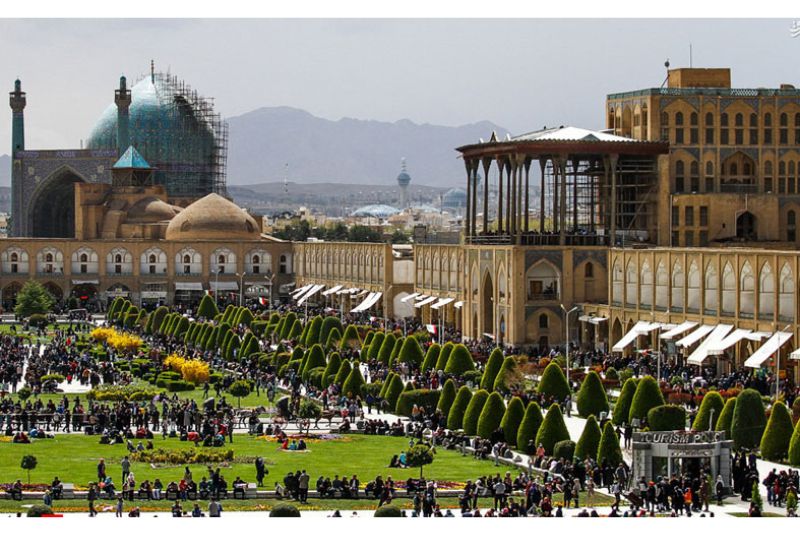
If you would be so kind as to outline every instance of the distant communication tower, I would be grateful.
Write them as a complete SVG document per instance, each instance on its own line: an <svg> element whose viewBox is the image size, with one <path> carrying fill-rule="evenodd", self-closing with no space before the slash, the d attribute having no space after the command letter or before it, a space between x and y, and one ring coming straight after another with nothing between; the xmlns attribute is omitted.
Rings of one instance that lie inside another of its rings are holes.
<svg viewBox="0 0 800 535"><path fill-rule="evenodd" d="M407 192L411 179L410 175L407 173L406 166L406 162L405 158L401 158L401 172L398 174L397 179L398 186L400 187L400 210L404 210L408 205L408 199Z"/></svg>

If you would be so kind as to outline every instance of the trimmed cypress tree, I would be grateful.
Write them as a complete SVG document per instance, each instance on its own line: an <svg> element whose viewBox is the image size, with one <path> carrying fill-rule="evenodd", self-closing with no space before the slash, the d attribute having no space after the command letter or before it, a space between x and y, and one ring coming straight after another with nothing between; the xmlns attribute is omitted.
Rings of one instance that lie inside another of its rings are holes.
<svg viewBox="0 0 800 535"><path fill-rule="evenodd" d="M447 419L447 428L453 430L461 429L463 425L464 415L472 397L472 391L464 384L458 391L449 411Z"/></svg>
<svg viewBox="0 0 800 535"><path fill-rule="evenodd" d="M629 421L628 418L632 401L636 391L636 378L629 378L624 383L621 391L613 410L612 420L615 425L621 425L624 423Z"/></svg>
<svg viewBox="0 0 800 535"><path fill-rule="evenodd" d="M516 443L519 428L525 415L525 407L520 397L514 396L508 404L499 426L503 429L506 443L510 445L515 445Z"/></svg>
<svg viewBox="0 0 800 535"><path fill-rule="evenodd" d="M645 420L650 409L666 404L656 380L651 376L645 376L638 381L637 388L632 400L629 415L629 423L636 419Z"/></svg>
<svg viewBox="0 0 800 535"><path fill-rule="evenodd" d="M367 349L368 347L371 343L374 338L375 334L375 333L372 329L368 330L364 338L362 345L361 344L362 349Z"/></svg>
<svg viewBox="0 0 800 535"><path fill-rule="evenodd" d="M418 368L423 364L424 355L417 339L415 336L407 336L404 341L397 357L397 361L407 363L414 368ZM455 395L455 388L453 391L453 395Z"/></svg>
<svg viewBox="0 0 800 535"><path fill-rule="evenodd" d="M413 386L410 382L405 384L403 389L397 399L396 403L395 403L393 412L399 415L403 415L401 401L403 397L403 393L415 391L414 390Z"/></svg>
<svg viewBox="0 0 800 535"><path fill-rule="evenodd" d="M421 369L424 372L429 370L435 367L439 354L441 350L441 346L437 343L432 343L428 348Z"/></svg>
<svg viewBox="0 0 800 535"><path fill-rule="evenodd" d="M441 351L439 352L439 356L436 363L435 368L437 370L444 370L448 362L450 354L454 348L454 344L451 342L446 342L442 347Z"/></svg>
<svg viewBox="0 0 800 535"><path fill-rule="evenodd" d="M464 344L456 344L450 354L444 372L459 377L468 371L472 371L476 368L471 354Z"/></svg>
<svg viewBox="0 0 800 535"><path fill-rule="evenodd" d="M390 410L394 410L396 406L398 398L405 388L401 377L397 374L395 374L388 385L385 393L384 398L388 403Z"/></svg>
<svg viewBox="0 0 800 535"><path fill-rule="evenodd" d="M731 427L737 399L738 398L732 397L727 400L719 417L716 423L715 428L716 431L724 431L726 439L731 439Z"/></svg>
<svg viewBox="0 0 800 535"><path fill-rule="evenodd" d="M212 338L209 336L205 346L207 350L208 349L214 349L218 347L224 347L222 342L226 342L226 338L231 332L231 326L227 323L220 323L219 328L215 336Z"/></svg>
<svg viewBox="0 0 800 535"><path fill-rule="evenodd" d="M380 362L388 366L390 361L391 355L397 340L397 339L393 333L387 333L384 338L378 353L377 358Z"/></svg>
<svg viewBox="0 0 800 535"><path fill-rule="evenodd" d="M359 336L358 331L354 324L350 324L346 327L341 339L340 347L339 345L340 350L351 349L359 349L361 346L361 341Z"/></svg>
<svg viewBox="0 0 800 535"><path fill-rule="evenodd" d="M308 376L311 370L318 367L325 367L327 363L326 362L324 350L320 344L316 344L311 347L306 356L304 365L301 369L302 378L304 381L308 379Z"/></svg>
<svg viewBox="0 0 800 535"><path fill-rule="evenodd" d="M334 328L330 330L326 339L325 348L335 348L339 346L341 341L341 333L338 328Z"/></svg>
<svg viewBox="0 0 800 535"><path fill-rule="evenodd" d="M223 315L221 322L225 322L232 325L233 315L236 311L236 307L232 304L227 305Z"/></svg>
<svg viewBox="0 0 800 535"><path fill-rule="evenodd" d="M543 416L539 405L535 402L530 402L527 407L522 421L518 430L516 440L517 448L523 452L529 454L534 453L537 447L536 438L539 429L543 421Z"/></svg>
<svg viewBox="0 0 800 535"><path fill-rule="evenodd" d="M546 454L552 454L555 444L563 440L570 440L570 435L563 420L563 416L560 407L557 403L553 403L548 410L543 422L538 431L536 438L537 448L539 443L544 447Z"/></svg>
<svg viewBox="0 0 800 535"><path fill-rule="evenodd" d="M219 312L218 308L214 299L209 294L205 294L201 300L197 310L197 318L203 318L209 320L213 320L214 318Z"/></svg>
<svg viewBox="0 0 800 535"><path fill-rule="evenodd" d="M306 322L303 326L301 333L298 339L299 344L304 344L308 334L310 328L311 322ZM280 322L284 320L282 318L278 324L275 330L276 333L279 333L281 325ZM279 335L278 337L279 341L280 339Z"/></svg>
<svg viewBox="0 0 800 535"><path fill-rule="evenodd" d="M342 387L342 393L348 397L352 396L353 397L362 396L364 385L366 384L358 365L354 365Z"/></svg>
<svg viewBox="0 0 800 535"><path fill-rule="evenodd" d="M385 333L381 332L374 333L374 335L369 345L367 360L373 360L378 359L381 348L385 338Z"/></svg>
<svg viewBox="0 0 800 535"><path fill-rule="evenodd" d="M232 335L225 349L224 358L229 361L232 360L238 356L238 350L241 346L241 338L237 335ZM237 356L234 355L235 352Z"/></svg>
<svg viewBox="0 0 800 535"><path fill-rule="evenodd" d="M753 389L747 388L738 395L731 426L731 436L737 448L753 449L759 446L766 426L766 418L763 404L760 393Z"/></svg>
<svg viewBox="0 0 800 535"><path fill-rule="evenodd" d="M697 414L692 425L692 429L696 431L706 431L710 429L714 429L724 408L725 403L721 395L715 391L709 391L704 396ZM713 411L713 421L712 418L712 409Z"/></svg>
<svg viewBox="0 0 800 535"><path fill-rule="evenodd" d="M397 360L400 354L400 352L405 342L405 338L399 336L396 340L389 359L388 365L393 366Z"/></svg>
<svg viewBox="0 0 800 535"><path fill-rule="evenodd" d="M504 360L504 356L502 350L497 346L491 353L486 363L479 387L491 392L494 388L494 383L497 375L502 367Z"/></svg>
<svg viewBox="0 0 800 535"><path fill-rule="evenodd" d="M793 426L790 413L783 402L779 401L773 404L769 420L762 437L760 445L760 450L762 458L771 461L779 462L784 460L787 456L791 439L793 432Z"/></svg>
<svg viewBox="0 0 800 535"><path fill-rule="evenodd" d="M312 346L313 344L320 343L320 336L322 325L323 319L319 316L315 316L311 321L306 337L304 341L304 345L308 347Z"/></svg>
<svg viewBox="0 0 800 535"><path fill-rule="evenodd" d="M303 329L302 323L300 319L296 319L294 322L292 327L289 332L288 339L291 340L298 341L302 333Z"/></svg>
<svg viewBox="0 0 800 535"><path fill-rule="evenodd" d="M584 460L587 458L595 459L597 456L598 449L602 433L594 415L589 415L581 435L576 445L575 456L580 460Z"/></svg>
<svg viewBox="0 0 800 535"><path fill-rule="evenodd" d="M334 376L335 381L335 376L338 372L342 364L342 360L338 352L333 352L330 356L326 365L322 380L322 385L325 389L330 385L331 381L330 376Z"/></svg>
<svg viewBox="0 0 800 535"><path fill-rule="evenodd" d="M590 371L586 376L582 383L577 396L577 409L580 416L585 418L591 415L600 416L600 413L608 413L609 409L609 405L607 396L599 375L594 371Z"/></svg>
<svg viewBox="0 0 800 535"><path fill-rule="evenodd" d="M478 420L477 435L483 438L488 439L494 431L500 427L500 424L505 413L505 404L501 395L494 391L488 398L484 405Z"/></svg>
<svg viewBox="0 0 800 535"><path fill-rule="evenodd" d="M112 302L107 311L106 315L109 320L113 320L115 316L117 310L123 301L121 297L115 297Z"/></svg>
<svg viewBox="0 0 800 535"><path fill-rule="evenodd" d="M334 380L335 384L342 385L349 375L352 370L352 366L349 360L343 359Z"/></svg>
<svg viewBox="0 0 800 535"><path fill-rule="evenodd" d="M495 378L493 385L493 390L502 393L507 393L511 391L511 389L517 385L520 379L519 372L516 360L513 356L507 356L504 360Z"/></svg>
<svg viewBox="0 0 800 535"><path fill-rule="evenodd" d="M340 320L337 316L326 316L323 320L321 327L320 334L320 342L318 343L323 343L327 341L330 333L334 328L338 330L340 335L344 329Z"/></svg>
<svg viewBox="0 0 800 535"><path fill-rule="evenodd" d="M463 418L463 428L466 435L473 436L477 434L478 422L484 406L489 398L489 393L485 390L480 389L472 397Z"/></svg>
<svg viewBox="0 0 800 535"><path fill-rule="evenodd" d="M385 378L382 385L381 389L379 393L379 397L384 398L388 387L392 379L395 374L394 372L389 372Z"/></svg>
<svg viewBox="0 0 800 535"><path fill-rule="evenodd" d="M254 318L252 313L249 309L242 307L241 311L237 319L237 325L239 324L249 326Z"/></svg>
<svg viewBox="0 0 800 535"><path fill-rule="evenodd" d="M258 341L252 334L249 338L246 336L246 341L242 341L242 346L238 356L238 360L242 360L246 358L255 353L259 352L260 348L259 347Z"/></svg>
<svg viewBox="0 0 800 535"><path fill-rule="evenodd" d="M563 400L571 394L565 375L560 366L554 362L550 362L545 369L538 384L537 391L540 395L551 396L559 401Z"/></svg>
<svg viewBox="0 0 800 535"><path fill-rule="evenodd" d="M647 420L648 426L651 431L668 431L685 430L686 424L686 412L683 407L675 405L666 404L650 409L647 414Z"/></svg>
<svg viewBox="0 0 800 535"><path fill-rule="evenodd" d="M788 459L790 464L794 466L800 465L800 419L795 426L790 440L788 454Z"/></svg>
<svg viewBox="0 0 800 535"><path fill-rule="evenodd" d="M437 407L441 411L443 415L447 416L454 401L456 396L456 389L454 381L452 379L448 379L443 386L441 392Z"/></svg>
<svg viewBox="0 0 800 535"><path fill-rule="evenodd" d="M612 423L613 422L606 422L600 440L597 453L597 462L599 466L603 466L603 462L607 461L612 468L617 466L621 463L623 458L617 434Z"/></svg>
<svg viewBox="0 0 800 535"><path fill-rule="evenodd" d="M294 322L298 319L296 313L290 311L285 315L283 323L281 326L281 330L278 334L280 339L290 339L291 335L291 332L294 327Z"/></svg>

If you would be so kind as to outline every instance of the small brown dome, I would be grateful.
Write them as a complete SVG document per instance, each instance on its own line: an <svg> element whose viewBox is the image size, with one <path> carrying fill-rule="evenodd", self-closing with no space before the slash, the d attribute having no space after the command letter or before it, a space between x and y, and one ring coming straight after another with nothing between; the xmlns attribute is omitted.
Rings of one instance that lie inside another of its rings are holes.
<svg viewBox="0 0 800 535"><path fill-rule="evenodd" d="M156 197L149 196L141 199L135 203L127 210L126 223L153 223L167 221L172 219L183 210L179 207L173 206Z"/></svg>
<svg viewBox="0 0 800 535"><path fill-rule="evenodd" d="M259 226L253 218L238 206L232 202L217 194L212 193L192 203L171 220L166 230L166 240L184 240L223 239L257 240L260 236Z"/></svg>

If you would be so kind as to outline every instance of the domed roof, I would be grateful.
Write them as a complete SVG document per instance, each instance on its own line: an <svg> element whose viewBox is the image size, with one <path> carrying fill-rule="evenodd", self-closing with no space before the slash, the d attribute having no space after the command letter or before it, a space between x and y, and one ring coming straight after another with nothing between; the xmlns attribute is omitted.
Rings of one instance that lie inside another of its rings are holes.
<svg viewBox="0 0 800 535"><path fill-rule="evenodd" d="M259 226L253 217L232 202L217 194L212 193L194 202L173 218L167 227L165 236L167 240L181 240L194 239L257 240L260 236Z"/></svg>
<svg viewBox="0 0 800 535"><path fill-rule="evenodd" d="M359 208L352 212L350 216L357 217L366 217L387 218L400 212L399 210L391 206L383 204L378 204L374 205L367 205Z"/></svg>
<svg viewBox="0 0 800 535"><path fill-rule="evenodd" d="M467 200L467 195L465 190L460 188L453 188L444 193L442 197L442 203L444 206L453 207L465 205Z"/></svg>
<svg viewBox="0 0 800 535"><path fill-rule="evenodd" d="M150 196L141 199L135 203L127 210L126 223L153 223L165 221L169 221L182 211L181 207L173 206L156 197Z"/></svg>

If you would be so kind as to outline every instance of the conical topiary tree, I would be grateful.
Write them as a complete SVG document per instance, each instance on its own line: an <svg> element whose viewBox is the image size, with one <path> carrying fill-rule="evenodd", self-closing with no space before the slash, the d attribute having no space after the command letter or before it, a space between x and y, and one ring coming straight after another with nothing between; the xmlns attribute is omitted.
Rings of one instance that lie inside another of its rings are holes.
<svg viewBox="0 0 800 535"><path fill-rule="evenodd" d="M346 396L356 398L354 397L362 396L364 385L366 384L360 370L360 366L354 365L342 387L342 393Z"/></svg>
<svg viewBox="0 0 800 535"><path fill-rule="evenodd" d="M305 338L303 341L305 346L309 347L316 343L320 343L320 336L323 320L320 316L315 316L311 321Z"/></svg>
<svg viewBox="0 0 800 535"><path fill-rule="evenodd" d="M647 414L647 422L648 426L651 431L681 431L685 430L686 424L686 411L682 406L667 404L650 409Z"/></svg>
<svg viewBox="0 0 800 535"><path fill-rule="evenodd" d="M277 333L280 340L290 339L290 335L293 328L294 328L294 324L297 320L297 315L291 311L286 314L280 327L281 330Z"/></svg>
<svg viewBox="0 0 800 535"><path fill-rule="evenodd" d="M456 389L454 381L452 379L448 379L443 386L437 407L441 411L443 415L449 415L450 409L456 397Z"/></svg>
<svg viewBox="0 0 800 535"><path fill-rule="evenodd" d="M692 425L693 431L707 431L715 428L716 424L719 419L724 407L725 403L719 392L713 391L709 391L704 396L697 414Z"/></svg>
<svg viewBox="0 0 800 535"><path fill-rule="evenodd" d="M373 360L378 359L379 353L386 335L382 332L377 332L373 337L370 343L369 342L368 357L367 355L368 360Z"/></svg>
<svg viewBox="0 0 800 535"><path fill-rule="evenodd" d="M336 375L334 380L335 384L342 385L349 375L352 370L352 366L349 360L343 360Z"/></svg>
<svg viewBox="0 0 800 535"><path fill-rule="evenodd" d="M396 374L392 377L384 396L385 400L388 402L389 408L393 411L396 406L398 398L404 389L404 385L400 375Z"/></svg>
<svg viewBox="0 0 800 535"><path fill-rule="evenodd" d="M251 332L247 332L252 336L246 337L248 339L242 343L242 347L238 355L238 361L244 359L255 353L259 352L259 346L258 341L254 335L253 337Z"/></svg>
<svg viewBox="0 0 800 535"><path fill-rule="evenodd" d="M472 397L465 413L463 421L463 428L466 435L473 436L477 434L478 422L483 408L487 401L489 394L487 391L480 389Z"/></svg>
<svg viewBox="0 0 800 535"><path fill-rule="evenodd" d="M543 416L539 405L535 402L530 402L525 410L525 414L518 430L516 441L518 449L528 454L534 453L537 447L536 438L538 431L543 421Z"/></svg>
<svg viewBox="0 0 800 535"><path fill-rule="evenodd" d="M553 403L548 410L543 422L538 431L536 438L537 448L540 443L548 455L552 455L555 444L563 440L570 440L570 435L563 420L563 416L560 407L557 403Z"/></svg>
<svg viewBox="0 0 800 535"><path fill-rule="evenodd" d="M239 350L241 346L241 338L237 335L232 335L226 347L224 356L226 360L231 361L229 360L237 359L238 357Z"/></svg>
<svg viewBox="0 0 800 535"><path fill-rule="evenodd" d="M633 397L629 414L629 422L633 422L634 419L645 420L650 409L666 404L656 380L651 376L645 376L638 381L636 391Z"/></svg>
<svg viewBox="0 0 800 535"><path fill-rule="evenodd" d="M503 429L506 443L510 445L516 445L519 428L525 415L525 407L520 397L514 396L508 404L499 426Z"/></svg>
<svg viewBox="0 0 800 535"><path fill-rule="evenodd" d="M455 430L462 429L463 426L464 416L472 396L471 390L465 384L457 392L455 399L451 405L447 420L447 425L448 429Z"/></svg>
<svg viewBox="0 0 800 535"><path fill-rule="evenodd" d="M422 365L424 357L423 352L416 337L414 336L409 336L405 338L396 361L409 364L414 369L415 369Z"/></svg>
<svg viewBox="0 0 800 535"><path fill-rule="evenodd" d="M597 462L599 466L603 466L606 461L612 468L617 466L621 463L623 458L617 434L611 421L605 423L597 452Z"/></svg>
<svg viewBox="0 0 800 535"><path fill-rule="evenodd" d="M288 335L287 339L295 341L299 340L301 336L303 331L303 327L301 319L296 319L293 323Z"/></svg>
<svg viewBox="0 0 800 535"><path fill-rule="evenodd" d="M345 329L344 333L341 339L340 350L351 349L357 349L361 348L361 341L356 326L353 324L349 324Z"/></svg>
<svg viewBox="0 0 800 535"><path fill-rule="evenodd" d="M384 398L386 393L386 391L392 379L395 374L394 372L389 372L387 376L385 378L382 385L381 389L379 393L379 397Z"/></svg>
<svg viewBox="0 0 800 535"><path fill-rule="evenodd" d="M580 416L585 418L591 415L599 417L601 413L608 413L609 409L608 398L599 375L594 371L590 371L586 376L582 383L577 396L577 409Z"/></svg>
<svg viewBox="0 0 800 535"><path fill-rule="evenodd" d="M486 363L481 380L480 387L488 391L492 391L494 387L494 383L497 375L501 368L504 361L503 351L497 346L491 353Z"/></svg>
<svg viewBox="0 0 800 535"><path fill-rule="evenodd" d="M760 445L760 450L762 458L771 461L780 462L784 460L787 456L791 439L793 432L793 426L790 413L783 402L777 401L772 407L770 417L762 437Z"/></svg>
<svg viewBox="0 0 800 535"><path fill-rule="evenodd" d="M715 430L725 432L726 439L731 439L731 429L736 403L736 397L732 397L727 400L719 417L716 423Z"/></svg>
<svg viewBox="0 0 800 535"><path fill-rule="evenodd" d="M304 381L308 381L308 376L312 369L319 367L325 367L327 364L324 351L320 344L314 344L308 352L301 369L301 376Z"/></svg>
<svg viewBox="0 0 800 535"><path fill-rule="evenodd" d="M398 415L410 416L410 410L406 412L403 408L403 402L407 400L410 396L406 396L404 400L403 394L414 390L412 383L408 381L405 385L402 391L398 397L398 399L394 406L393 412Z"/></svg>
<svg viewBox="0 0 800 535"><path fill-rule="evenodd" d="M489 395L487 401L484 405L478 420L477 434L482 438L488 439L494 431L500 427L500 423L505 412L505 404L502 397L499 393L495 392Z"/></svg>
<svg viewBox="0 0 800 535"><path fill-rule="evenodd" d="M504 360L495 378L493 385L493 390L504 394L512 391L520 382L520 375L516 360L513 356L507 356Z"/></svg>
<svg viewBox="0 0 800 535"><path fill-rule="evenodd" d="M629 421L628 418L632 401L636 391L636 378L629 378L624 383L621 391L613 410L612 422L617 426Z"/></svg>
<svg viewBox="0 0 800 535"><path fill-rule="evenodd" d="M794 466L800 465L800 419L795 426L790 440L788 454L788 459L790 464Z"/></svg>
<svg viewBox="0 0 800 535"><path fill-rule="evenodd" d="M342 360L338 352L333 352L329 357L322 380L322 386L326 388L331 384L330 376L333 375L335 381L335 376L338 372L342 364Z"/></svg>
<svg viewBox="0 0 800 535"><path fill-rule="evenodd" d="M459 377L468 371L472 371L476 368L471 354L464 344L456 344L450 354L445 369L445 373Z"/></svg>
<svg viewBox="0 0 800 535"><path fill-rule="evenodd" d="M753 389L747 388L738 395L731 426L731 436L737 448L752 449L759 447L766 424L766 418L763 404L760 393Z"/></svg>
<svg viewBox="0 0 800 535"><path fill-rule="evenodd" d="M341 341L341 333L338 328L334 328L329 331L326 341L325 348L335 348L339 346Z"/></svg>
<svg viewBox="0 0 800 535"><path fill-rule="evenodd" d="M398 337L395 342L395 344L393 348L388 362L389 366L393 366L398 358L405 341L405 337Z"/></svg>
<svg viewBox="0 0 800 535"><path fill-rule="evenodd" d="M369 346L374 338L375 334L374 330L369 329L366 334L362 343L362 348L365 349Z"/></svg>
<svg viewBox="0 0 800 535"><path fill-rule="evenodd" d="M441 346L437 343L432 343L428 348L421 369L424 372L429 370L435 367L439 354L441 350Z"/></svg>
<svg viewBox="0 0 800 535"><path fill-rule="evenodd" d="M435 367L436 370L444 370L446 366L450 355L455 345L451 342L446 342L442 347L441 351L439 352L439 356L437 360Z"/></svg>
<svg viewBox="0 0 800 535"><path fill-rule="evenodd" d="M596 459L599 445L602 433L594 415L590 415L587 419L582 433L576 445L575 453L575 457L582 461L588 458Z"/></svg>
<svg viewBox="0 0 800 535"><path fill-rule="evenodd" d="M333 329L337 329L340 335L337 341L341 339L341 335L344 329L340 320L337 316L326 316L323 321L321 327L319 338L319 343L323 343L327 342L331 332Z"/></svg>
<svg viewBox="0 0 800 535"><path fill-rule="evenodd" d="M205 294L202 298L197 310L197 318L203 318L209 320L213 320L214 318L219 312L218 308L214 299L209 294Z"/></svg>
<svg viewBox="0 0 800 535"><path fill-rule="evenodd" d="M397 340L393 333L389 333L385 335L385 336L381 345L377 358L379 361L385 365L388 365L390 361L391 355Z"/></svg>
<svg viewBox="0 0 800 535"><path fill-rule="evenodd" d="M547 396L551 396L555 399L561 401L571 394L565 375L560 366L554 362L550 362L545 369L543 373L537 388L537 392L541 395Z"/></svg>

